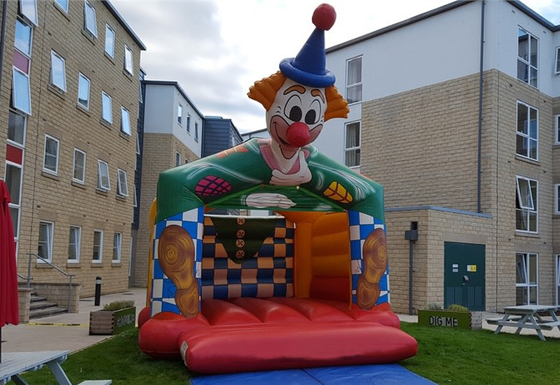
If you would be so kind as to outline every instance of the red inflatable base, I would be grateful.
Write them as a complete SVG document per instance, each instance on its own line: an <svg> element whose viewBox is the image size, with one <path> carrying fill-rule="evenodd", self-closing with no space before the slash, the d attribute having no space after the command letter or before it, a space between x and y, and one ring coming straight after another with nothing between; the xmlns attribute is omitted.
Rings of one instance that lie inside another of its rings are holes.
<svg viewBox="0 0 560 385"><path fill-rule="evenodd" d="M417 341L399 329L400 323L397 316L392 312L387 304L381 305L369 311L362 310L343 302L286 298L238 298L230 300L203 300L201 315L188 319L174 313L160 313L142 324L139 335L139 346L142 351L154 357L170 359L182 357L191 371L202 373L227 373L264 370L364 364L392 363L414 356L417 352Z"/></svg>

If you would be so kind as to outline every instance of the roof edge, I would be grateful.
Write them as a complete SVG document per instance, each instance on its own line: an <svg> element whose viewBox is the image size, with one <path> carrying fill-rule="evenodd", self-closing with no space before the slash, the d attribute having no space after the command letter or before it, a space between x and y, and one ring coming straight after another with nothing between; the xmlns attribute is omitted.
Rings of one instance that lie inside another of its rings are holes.
<svg viewBox="0 0 560 385"><path fill-rule="evenodd" d="M146 46L144 44L129 25L127 23L125 20L116 9L110 2L109 0L101 0L101 1L111 13L119 22L132 37L135 42L140 46L141 50L146 50Z"/></svg>

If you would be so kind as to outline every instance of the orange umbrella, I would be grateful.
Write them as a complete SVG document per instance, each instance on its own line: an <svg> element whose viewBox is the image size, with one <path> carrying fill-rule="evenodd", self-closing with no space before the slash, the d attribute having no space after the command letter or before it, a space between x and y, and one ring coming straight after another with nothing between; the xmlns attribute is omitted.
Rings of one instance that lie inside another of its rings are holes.
<svg viewBox="0 0 560 385"><path fill-rule="evenodd" d="M11 200L8 189L4 181L0 180L0 363L1 361L1 329L6 323L17 325L19 321L18 296L17 273L13 224L8 204Z"/></svg>

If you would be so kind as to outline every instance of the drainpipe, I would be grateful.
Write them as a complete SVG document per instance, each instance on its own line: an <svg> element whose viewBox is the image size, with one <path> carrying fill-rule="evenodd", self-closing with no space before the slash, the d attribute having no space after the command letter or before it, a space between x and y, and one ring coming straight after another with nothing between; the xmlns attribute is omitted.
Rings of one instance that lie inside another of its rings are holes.
<svg viewBox="0 0 560 385"><path fill-rule="evenodd" d="M484 60L484 39L485 3L487 3L483 0L481 3L481 20L480 43L480 58L479 81L479 105L478 128L478 136L477 159L477 212L482 213L481 206L481 157L482 135L483 111L483 82Z"/></svg>
<svg viewBox="0 0 560 385"><path fill-rule="evenodd" d="M414 244L418 239L418 222L410 222L410 230L405 231L405 240L409 240L409 315L413 315L413 276L414 270L413 266L414 256Z"/></svg>

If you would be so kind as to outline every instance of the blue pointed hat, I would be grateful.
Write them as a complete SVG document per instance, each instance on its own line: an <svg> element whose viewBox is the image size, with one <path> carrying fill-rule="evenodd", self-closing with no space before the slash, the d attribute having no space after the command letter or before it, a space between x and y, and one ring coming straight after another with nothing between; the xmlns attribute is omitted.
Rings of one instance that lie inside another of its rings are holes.
<svg viewBox="0 0 560 385"><path fill-rule="evenodd" d="M326 61L324 32L330 29L334 23L336 18L336 13L333 7L327 4L321 4L315 9L312 20L316 27L308 39L295 58L287 58L282 60L279 66L282 73L294 81L310 87L327 87L335 84L335 77L333 73L326 69Z"/></svg>

